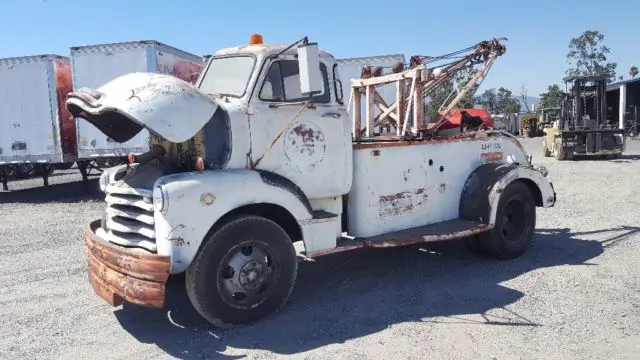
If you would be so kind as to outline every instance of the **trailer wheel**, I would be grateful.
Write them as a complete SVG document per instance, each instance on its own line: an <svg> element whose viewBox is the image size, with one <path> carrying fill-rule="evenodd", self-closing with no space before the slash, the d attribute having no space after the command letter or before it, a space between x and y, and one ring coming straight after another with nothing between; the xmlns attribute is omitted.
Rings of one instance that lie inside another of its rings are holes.
<svg viewBox="0 0 640 360"><path fill-rule="evenodd" d="M279 310L287 301L294 287L298 263L292 241L286 232L277 223L262 217L242 214L227 221L207 238L186 273L186 288L189 299L198 313L215 326L225 328L253 322Z"/></svg>
<svg viewBox="0 0 640 360"><path fill-rule="evenodd" d="M522 255L530 245L533 235L536 221L535 204L529 188L523 182L515 181L507 186L500 197L497 210L495 227L490 231L478 235L480 240L490 255L498 259L510 259L518 257Z"/></svg>
<svg viewBox="0 0 640 360"><path fill-rule="evenodd" d="M55 165L55 169L58 170L67 170L71 168L75 165L75 162L67 162L65 163L59 163Z"/></svg>

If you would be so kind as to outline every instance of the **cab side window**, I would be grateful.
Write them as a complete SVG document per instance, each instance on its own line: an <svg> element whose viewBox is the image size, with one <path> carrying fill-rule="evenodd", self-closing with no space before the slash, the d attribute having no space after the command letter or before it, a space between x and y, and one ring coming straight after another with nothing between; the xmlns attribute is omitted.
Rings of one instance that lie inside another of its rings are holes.
<svg viewBox="0 0 640 360"><path fill-rule="evenodd" d="M308 100L302 96L300 87L298 62L295 60L280 60L272 63L267 73L259 93L259 99L263 101L284 102L294 102ZM331 99L326 65L321 62L320 68L323 84L323 92L314 96L312 100L316 103L329 103Z"/></svg>

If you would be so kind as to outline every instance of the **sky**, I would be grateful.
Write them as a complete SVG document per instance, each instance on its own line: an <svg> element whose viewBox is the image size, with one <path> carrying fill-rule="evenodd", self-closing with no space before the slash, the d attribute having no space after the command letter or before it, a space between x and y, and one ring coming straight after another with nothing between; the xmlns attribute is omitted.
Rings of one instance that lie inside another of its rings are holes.
<svg viewBox="0 0 640 360"><path fill-rule="evenodd" d="M246 44L251 33L261 33L265 43L290 43L307 36L337 58L403 53L407 61L411 55L438 55L465 48L485 39L506 36L507 53L497 60L478 92L488 88L506 87L518 96L524 84L529 96L537 96L552 84L562 85L562 78L567 67L566 56L570 39L579 36L584 30L597 30L605 35L604 44L610 48L609 61L618 62L618 74L629 79L628 70L633 65L640 66L640 47L637 42L640 31L640 1L544 0L522 2L489 0L475 2L454 0L433 2L413 0L393 1L370 0L364 1L318 1L308 2L288 0L273 1L157 0L115 0L101 1L79 0L17 0L4 2L0 11L0 58L51 53L68 56L70 46L75 46L135 40L156 40L198 55L210 54L219 49Z"/></svg>

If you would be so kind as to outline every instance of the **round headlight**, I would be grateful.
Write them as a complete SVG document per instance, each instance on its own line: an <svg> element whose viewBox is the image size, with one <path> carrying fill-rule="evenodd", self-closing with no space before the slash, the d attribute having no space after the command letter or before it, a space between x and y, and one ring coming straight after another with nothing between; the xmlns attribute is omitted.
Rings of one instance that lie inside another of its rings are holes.
<svg viewBox="0 0 640 360"><path fill-rule="evenodd" d="M103 171L99 178L99 187L102 192L105 192L109 181L108 178L109 178L108 173L107 171Z"/></svg>
<svg viewBox="0 0 640 360"><path fill-rule="evenodd" d="M164 188L161 185L154 187L152 196L153 200L154 209L164 214L168 208L168 196Z"/></svg>

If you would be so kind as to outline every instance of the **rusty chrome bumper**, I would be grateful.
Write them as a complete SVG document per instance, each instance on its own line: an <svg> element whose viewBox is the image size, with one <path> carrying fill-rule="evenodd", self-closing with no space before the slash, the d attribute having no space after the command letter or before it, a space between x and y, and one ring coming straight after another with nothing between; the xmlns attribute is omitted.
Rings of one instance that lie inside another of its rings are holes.
<svg viewBox="0 0 640 360"><path fill-rule="evenodd" d="M89 281L96 294L113 306L120 306L124 301L147 307L162 308L164 304L166 282L169 276L170 266L170 257L152 254L140 249L131 249L111 244L98 236L95 231L100 228L100 220L94 220L90 225L84 236L88 262L88 275Z"/></svg>

